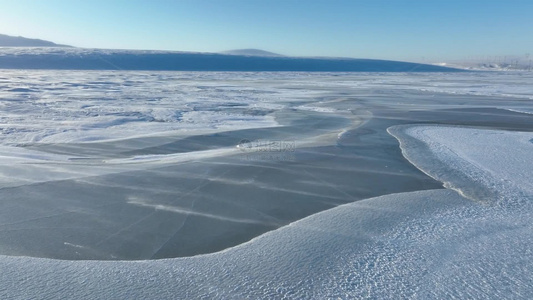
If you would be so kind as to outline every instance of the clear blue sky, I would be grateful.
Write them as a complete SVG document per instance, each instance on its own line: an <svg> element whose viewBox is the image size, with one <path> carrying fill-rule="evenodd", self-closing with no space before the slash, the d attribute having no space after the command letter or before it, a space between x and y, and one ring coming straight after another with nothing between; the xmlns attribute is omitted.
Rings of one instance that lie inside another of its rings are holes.
<svg viewBox="0 0 533 300"><path fill-rule="evenodd" d="M516 55L533 54L533 0L422 0L418 1L384 0L190 0L47 0L0 0L0 33L50 40L55 42L90 48L150 49L213 52L243 48L258 48L289 55L316 56L336 56L409 60L443 60L475 56Z"/></svg>

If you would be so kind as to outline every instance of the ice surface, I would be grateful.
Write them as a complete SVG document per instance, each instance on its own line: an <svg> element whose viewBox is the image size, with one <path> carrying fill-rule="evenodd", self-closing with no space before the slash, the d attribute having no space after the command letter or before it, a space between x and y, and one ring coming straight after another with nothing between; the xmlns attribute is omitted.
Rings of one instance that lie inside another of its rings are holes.
<svg viewBox="0 0 533 300"><path fill-rule="evenodd" d="M305 88L316 81L307 74L285 74L140 72L5 71L0 84L5 86L0 98L3 133L0 137L0 253L6 254L68 259L143 259L184 256L213 252L233 246L298 219L347 201L320 188L312 174L301 173L278 161L295 159L292 152L304 147L335 146L338 133L359 125L362 118L344 110L326 113L293 109L326 94L321 90ZM289 151L268 157L261 148L244 150L237 147L244 138L258 145L275 145L286 139ZM297 173L302 183L291 182ZM271 183L277 179L284 183ZM307 159L316 155L306 154Z"/></svg>
<svg viewBox="0 0 533 300"><path fill-rule="evenodd" d="M237 298L427 298L529 298L533 296L531 285L533 265L531 211L531 202L517 201L521 207L497 205L486 200L482 203L468 200L451 190L428 191L389 195L348 204L311 216L259 237L245 244L217 253L188 258L131 262L64 261L21 257L1 257L0 294L4 298L60 297L89 298L198 298L202 297ZM438 174L442 165L453 168L459 176L446 178L448 182L454 182L478 171L470 182L480 189L491 189L504 178L513 183L503 187L503 201L531 196L531 143L527 140L532 134L434 126L395 127L392 132L401 140L404 154L429 174ZM414 147L414 140L427 144L425 148ZM137 199L131 199L137 205L149 205ZM418 162L417 157L423 157L424 162ZM479 154L481 148L487 157ZM169 211L173 207L161 207Z"/></svg>
<svg viewBox="0 0 533 300"><path fill-rule="evenodd" d="M0 77L0 157L2 177L0 220L1 252L46 257L105 257L126 251L132 257L154 257L184 226L212 228L200 238L192 230L188 241L200 242L241 229L225 225L279 227L290 210L304 213L313 198L320 211L351 199L352 190L374 188L388 194L392 184L401 185L414 173L405 168L395 140L383 130L389 126L421 121L410 117L436 118L436 122L462 122L474 115L474 125L499 124L529 130L530 116L492 108L529 109L528 74L510 74L488 78L484 73L438 74L371 74L111 72L4 71ZM249 242L215 253L186 258L133 261L75 261L0 255L0 299L57 298L156 298L161 299L190 298L456 298L532 298L533 265L532 238L531 133L443 126L415 125L390 129L400 139L403 153L414 165L456 191L448 189L386 195L336 207L262 235ZM297 161L252 163L243 160L237 141L265 137L297 139ZM277 200L285 205L267 211ZM370 125L353 130L364 121ZM401 162L388 158L397 154ZM503 89L508 83L517 88Z"/></svg>
<svg viewBox="0 0 533 300"><path fill-rule="evenodd" d="M531 83L533 79L531 72L503 72L494 74L494 72L479 72L477 73L463 73L455 74L454 78L431 76L400 76L390 77L384 82L377 81L368 83L375 84L381 84L383 89L384 87L413 89L435 94L443 93L446 94L480 96L495 96L528 99L533 99L533 87Z"/></svg>

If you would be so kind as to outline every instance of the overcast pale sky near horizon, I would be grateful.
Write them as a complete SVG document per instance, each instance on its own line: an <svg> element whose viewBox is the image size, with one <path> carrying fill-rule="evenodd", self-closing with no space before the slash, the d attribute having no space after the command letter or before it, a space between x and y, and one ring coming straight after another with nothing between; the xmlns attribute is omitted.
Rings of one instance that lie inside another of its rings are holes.
<svg viewBox="0 0 533 300"><path fill-rule="evenodd" d="M288 55L307 56L335 56L406 60L444 60L486 56L533 54L533 1L527 0L363 0L150 0L46 0L0 0L0 33L48 40L79 47L100 48L168 50L212 52L245 48L257 48Z"/></svg>

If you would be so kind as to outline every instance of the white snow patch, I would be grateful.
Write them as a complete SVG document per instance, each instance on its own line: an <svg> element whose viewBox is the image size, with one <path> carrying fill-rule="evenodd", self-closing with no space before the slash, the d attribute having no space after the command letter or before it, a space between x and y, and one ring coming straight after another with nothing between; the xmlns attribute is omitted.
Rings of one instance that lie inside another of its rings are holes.
<svg viewBox="0 0 533 300"><path fill-rule="evenodd" d="M485 130L469 128L432 126L395 126L388 130L402 142L402 148L407 158L414 164L436 179L444 182L447 187L456 189L468 196L480 201L499 201L503 203L522 200L524 197L533 195L533 132L510 132L498 130Z"/></svg>

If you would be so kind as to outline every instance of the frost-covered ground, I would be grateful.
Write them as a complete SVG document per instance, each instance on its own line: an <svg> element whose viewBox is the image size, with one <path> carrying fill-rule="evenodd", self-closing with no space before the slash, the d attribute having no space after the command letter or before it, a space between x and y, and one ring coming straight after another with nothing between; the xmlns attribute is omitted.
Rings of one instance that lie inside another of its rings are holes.
<svg viewBox="0 0 533 300"><path fill-rule="evenodd" d="M230 73L83 71L3 71L0 76L0 274L0 298L35 298L267 298L504 298L527 299L533 297L532 208L533 188L533 134L531 73L392 74L388 73Z"/></svg>

